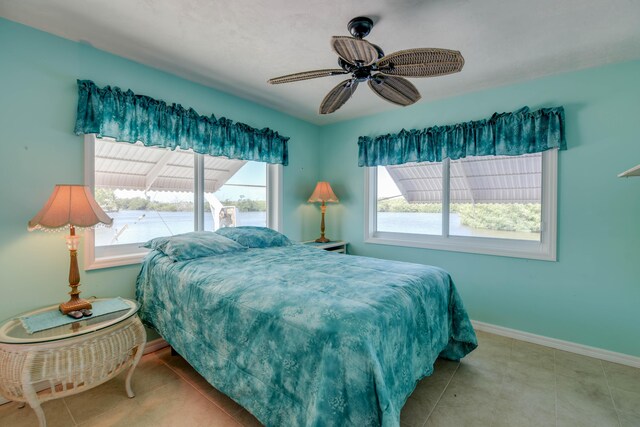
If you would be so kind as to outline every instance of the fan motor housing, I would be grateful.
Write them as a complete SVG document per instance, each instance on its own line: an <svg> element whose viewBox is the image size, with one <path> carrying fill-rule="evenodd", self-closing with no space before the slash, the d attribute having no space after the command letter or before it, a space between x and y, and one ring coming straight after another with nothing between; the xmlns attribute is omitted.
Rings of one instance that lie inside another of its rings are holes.
<svg viewBox="0 0 640 427"><path fill-rule="evenodd" d="M370 32L373 27L373 22L370 18L366 17L356 17L349 22L347 27L350 33L356 38L361 39L367 36Z"/></svg>
<svg viewBox="0 0 640 427"><path fill-rule="evenodd" d="M352 74L355 79L359 82L364 82L370 79L371 77L371 67L362 67L355 70L354 70Z"/></svg>

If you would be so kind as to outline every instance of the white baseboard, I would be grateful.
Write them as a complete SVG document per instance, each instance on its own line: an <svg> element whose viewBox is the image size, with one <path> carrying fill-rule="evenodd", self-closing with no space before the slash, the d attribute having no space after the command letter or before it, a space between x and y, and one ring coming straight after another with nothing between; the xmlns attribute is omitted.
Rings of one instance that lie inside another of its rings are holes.
<svg viewBox="0 0 640 427"><path fill-rule="evenodd" d="M169 345L164 339L160 338L147 342L144 349L143 354L148 354L159 350ZM4 404L9 403L9 401L1 397L0 398L0 405ZM38 391L38 392L46 389L50 386L44 384Z"/></svg>
<svg viewBox="0 0 640 427"><path fill-rule="evenodd" d="M473 327L477 330L507 337L548 347L581 355L595 358L636 368L640 368L640 357L633 356L593 347L534 334L478 321L472 320Z"/></svg>

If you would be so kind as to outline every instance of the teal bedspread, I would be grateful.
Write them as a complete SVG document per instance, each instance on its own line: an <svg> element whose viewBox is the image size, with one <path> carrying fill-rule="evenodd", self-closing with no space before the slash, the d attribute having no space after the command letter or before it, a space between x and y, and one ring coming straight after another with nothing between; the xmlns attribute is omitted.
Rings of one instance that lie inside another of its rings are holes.
<svg viewBox="0 0 640 427"><path fill-rule="evenodd" d="M336 254L299 245L236 252L181 262L173 262L160 252L152 251L145 260L137 281L137 293L143 320L151 325L201 374L214 386L242 405L267 426L398 426L401 408L419 380L433 371L433 364L438 356L458 360L477 347L475 333L449 274L441 269L423 265Z"/></svg>

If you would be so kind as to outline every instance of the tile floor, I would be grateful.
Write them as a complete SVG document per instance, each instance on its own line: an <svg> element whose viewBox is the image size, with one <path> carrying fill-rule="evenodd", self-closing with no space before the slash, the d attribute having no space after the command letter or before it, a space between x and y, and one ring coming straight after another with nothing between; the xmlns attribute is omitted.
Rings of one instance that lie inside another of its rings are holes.
<svg viewBox="0 0 640 427"><path fill-rule="evenodd" d="M402 412L401 426L574 426L621 427L640 426L640 370L485 333L478 333L480 344L478 349L460 363L439 360L433 375L422 380L408 400ZM122 377L78 395L43 404L49 427L65 426L155 426L259 426L258 421L236 403L209 385L181 357L172 357L168 348L144 357L134 377L134 390L137 395L135 399L127 399ZM0 427L38 426L35 416L29 407L20 410L15 402L0 406Z"/></svg>

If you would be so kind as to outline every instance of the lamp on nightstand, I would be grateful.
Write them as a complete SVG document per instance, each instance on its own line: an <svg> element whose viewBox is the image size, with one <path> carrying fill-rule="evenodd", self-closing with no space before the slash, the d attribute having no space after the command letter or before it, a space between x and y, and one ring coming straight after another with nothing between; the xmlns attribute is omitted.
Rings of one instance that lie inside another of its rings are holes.
<svg viewBox="0 0 640 427"><path fill-rule="evenodd" d="M79 298L80 291L76 288L80 285L80 278L77 257L77 250L80 238L75 233L76 227L85 228L91 228L101 223L111 227L113 220L101 208L95 200L88 187L80 185L56 185L49 199L40 211L28 224L29 232L38 229L60 231L69 228L70 234L66 236L67 246L70 252L70 263L69 282L71 299L67 302L60 304L59 309L64 314L78 310L91 308L91 304L86 300Z"/></svg>
<svg viewBox="0 0 640 427"><path fill-rule="evenodd" d="M331 241L325 237L325 217L326 207L325 202L331 202L338 203L339 201L328 182L318 182L316 186L314 191L311 196L307 201L311 203L317 202L321 202L321 211L322 215L321 224L321 237L315 240L316 242L323 243Z"/></svg>

